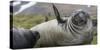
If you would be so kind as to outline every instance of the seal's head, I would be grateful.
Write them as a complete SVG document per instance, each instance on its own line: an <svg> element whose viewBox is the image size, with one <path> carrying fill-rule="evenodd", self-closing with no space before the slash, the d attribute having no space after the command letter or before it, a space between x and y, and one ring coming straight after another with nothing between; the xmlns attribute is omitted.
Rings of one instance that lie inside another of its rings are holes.
<svg viewBox="0 0 100 50"><path fill-rule="evenodd" d="M72 23L78 26L80 26L85 25L90 17L90 15L86 12L82 10L79 10L75 11L72 15Z"/></svg>

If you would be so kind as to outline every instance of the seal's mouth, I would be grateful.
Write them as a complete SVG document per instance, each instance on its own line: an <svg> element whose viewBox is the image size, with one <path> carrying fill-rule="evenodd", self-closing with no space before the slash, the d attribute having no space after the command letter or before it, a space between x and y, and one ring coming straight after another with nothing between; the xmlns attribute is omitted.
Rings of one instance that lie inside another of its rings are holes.
<svg viewBox="0 0 100 50"><path fill-rule="evenodd" d="M79 20L74 22L77 22L75 24L79 26L85 25L87 22L86 20L80 19Z"/></svg>

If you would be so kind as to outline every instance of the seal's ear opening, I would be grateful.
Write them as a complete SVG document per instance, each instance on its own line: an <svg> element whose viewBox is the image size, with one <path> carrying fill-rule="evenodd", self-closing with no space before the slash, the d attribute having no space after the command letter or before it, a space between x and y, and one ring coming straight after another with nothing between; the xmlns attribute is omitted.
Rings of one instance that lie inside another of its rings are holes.
<svg viewBox="0 0 100 50"><path fill-rule="evenodd" d="M52 4L55 16L56 16L58 23L65 23L67 21L65 21L61 18L58 10L54 4Z"/></svg>

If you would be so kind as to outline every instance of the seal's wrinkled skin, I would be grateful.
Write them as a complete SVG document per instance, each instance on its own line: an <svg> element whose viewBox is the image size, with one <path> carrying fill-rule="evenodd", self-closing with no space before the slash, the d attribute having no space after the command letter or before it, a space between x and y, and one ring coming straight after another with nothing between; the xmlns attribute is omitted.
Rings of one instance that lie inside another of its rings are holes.
<svg viewBox="0 0 100 50"><path fill-rule="evenodd" d="M47 47L58 46L62 46L77 45L86 44L90 44L93 38L92 29L93 25L92 27L92 21L89 14L86 12L82 10L77 10L73 13L72 14L70 17L62 17L64 18L60 17L60 15L57 9L53 3L52 6L53 4L53 8L56 18L58 19L51 20L47 22L45 22L35 26L36 27L31 28L32 31L38 31L40 34L40 38L37 42L35 46L36 47Z"/></svg>

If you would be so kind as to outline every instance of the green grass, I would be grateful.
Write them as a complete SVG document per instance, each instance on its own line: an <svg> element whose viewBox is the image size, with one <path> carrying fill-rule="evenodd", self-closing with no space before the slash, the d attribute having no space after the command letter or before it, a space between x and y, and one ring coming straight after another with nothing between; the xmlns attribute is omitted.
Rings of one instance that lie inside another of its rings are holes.
<svg viewBox="0 0 100 50"><path fill-rule="evenodd" d="M13 25L17 27L22 27L28 29L29 29L34 26L43 22L45 22L45 16L39 15L17 15L13 17ZM92 44L97 44L97 36L94 36L93 39ZM49 20L54 19L56 17L50 16L48 16Z"/></svg>
<svg viewBox="0 0 100 50"><path fill-rule="evenodd" d="M39 15L17 15L13 17L13 25L19 27L27 28L28 29L34 26L43 22L45 22L45 16ZM49 17L49 20L53 19L55 17Z"/></svg>
<svg viewBox="0 0 100 50"><path fill-rule="evenodd" d="M97 44L97 36L94 36L92 43L93 44Z"/></svg>

